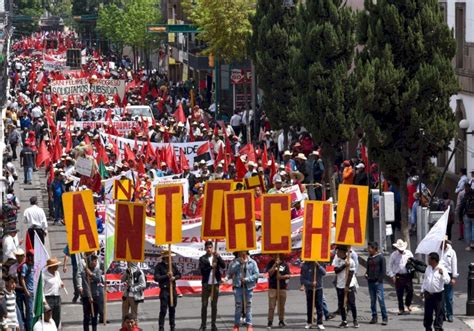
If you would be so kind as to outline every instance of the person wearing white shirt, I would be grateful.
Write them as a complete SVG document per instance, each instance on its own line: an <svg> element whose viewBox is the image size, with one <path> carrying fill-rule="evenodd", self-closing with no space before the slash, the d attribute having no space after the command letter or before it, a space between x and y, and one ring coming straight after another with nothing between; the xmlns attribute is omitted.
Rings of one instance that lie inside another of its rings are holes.
<svg viewBox="0 0 474 331"><path fill-rule="evenodd" d="M9 259L15 259L15 251L19 248L20 244L17 234L18 230L15 228L11 229L9 229L5 230L5 235L3 239L2 245L3 253L3 262L7 261Z"/></svg>
<svg viewBox="0 0 474 331"><path fill-rule="evenodd" d="M465 185L468 181L467 173L467 169L465 168L461 168L460 171L461 176L458 182L456 187L455 192L457 194L463 190Z"/></svg>
<svg viewBox="0 0 474 331"><path fill-rule="evenodd" d="M240 134L242 122L242 118L239 112L235 112L233 116L231 118L229 123L233 130L235 134L236 135L238 136Z"/></svg>
<svg viewBox="0 0 474 331"><path fill-rule="evenodd" d="M352 313L354 327L358 329L359 325L357 319L357 314L355 293L358 286L357 279L355 273L356 268L355 261L351 258L347 259L347 246L341 246L343 245L337 247L337 255L334 259L332 264L335 268L334 271L336 274L336 287L338 303L338 308L341 314L342 321L339 327L342 328L346 328L348 324L347 321L346 310L344 306L346 291L347 289L348 301L348 306Z"/></svg>
<svg viewBox="0 0 474 331"><path fill-rule="evenodd" d="M450 282L450 277L445 267L440 262L439 253L433 252L429 254L428 261L428 266L426 269L421 289L424 296L424 317L423 324L426 330L432 330L433 325L435 330L443 330L443 298L444 286ZM433 322L433 312L435 314L435 318Z"/></svg>
<svg viewBox="0 0 474 331"><path fill-rule="evenodd" d="M444 245L444 250L440 249L441 262L440 262L447 271L451 279L449 283L444 285L444 314L447 321L451 323L453 322L453 287L456 283L456 280L459 276L457 265L457 255L455 251L452 247L449 240L448 241L446 237L444 243L441 247Z"/></svg>
<svg viewBox="0 0 474 331"><path fill-rule="evenodd" d="M412 252L406 249L408 244L401 239L398 239L396 243L392 245L397 249L390 255L387 274L391 277L395 284L396 291L399 309L398 315L403 315L410 314L411 308L410 309L413 297L413 288L412 275L407 272L406 265L409 258L413 258ZM403 299L405 291L406 292L405 303ZM405 305L406 305L408 311L405 311Z"/></svg>
<svg viewBox="0 0 474 331"><path fill-rule="evenodd" d="M47 304L51 307L53 319L59 329L61 318L61 305L60 288L65 287L61 279L58 269L61 262L56 258L54 257L47 260L47 263L42 275L43 276L44 286L43 290L44 294Z"/></svg>
<svg viewBox="0 0 474 331"><path fill-rule="evenodd" d="M28 233L31 241L34 247L34 237L35 233L38 234L39 239L40 239L44 245L44 238L47 234L47 229L48 227L46 215L43 209L37 205L37 198L38 197L34 196L30 198L30 202L31 206L27 208L24 212L24 222L28 224Z"/></svg>
<svg viewBox="0 0 474 331"><path fill-rule="evenodd" d="M44 306L44 316L43 320L39 319L34 326L33 331L56 331L58 330L54 321L52 318L52 310L50 306L46 304Z"/></svg>

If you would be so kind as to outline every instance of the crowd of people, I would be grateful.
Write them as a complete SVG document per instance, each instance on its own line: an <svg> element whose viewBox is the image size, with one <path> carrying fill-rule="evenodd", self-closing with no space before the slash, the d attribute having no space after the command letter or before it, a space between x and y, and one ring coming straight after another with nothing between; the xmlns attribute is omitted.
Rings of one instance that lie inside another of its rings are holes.
<svg viewBox="0 0 474 331"><path fill-rule="evenodd" d="M14 162L18 159L23 172L23 184L32 185L37 171L47 171L48 215L39 207L37 198L33 197L23 216L28 228L29 238L39 237L43 243L48 233L48 216L57 227L64 223L62 196L65 192L90 189L94 192L94 203L104 202L107 195L101 181L110 178L124 178L129 171L136 173L134 200L147 202L149 216L154 215L152 194L154 178L167 176L188 180L190 202L183 207L183 218L201 217L204 185L207 180L222 179L242 180L258 176L263 183L254 188L256 212L260 211L262 193L285 193L287 188L297 185L304 200L325 200L328 196L325 183L367 185L377 189L383 180L376 164L368 162L366 149L360 142L356 158L348 159L338 147L334 164L325 165L322 158L324 152L303 126L292 125L287 132L272 127L264 113L260 111L255 141L248 141L247 130L252 130L256 115L253 111L234 111L232 115L216 117L211 90L192 81L173 83L157 71L134 70L126 58L120 59L103 55L92 49L83 49L84 62L80 71L45 70L40 54L31 51L32 47L45 52L47 34L38 34L13 43L9 66L10 87L4 120L6 144L4 170L9 185L6 203L14 218L21 205L14 191L14 184L20 178ZM52 256L43 272L44 290L44 318L34 323L33 312L33 245L25 252L14 223L4 232L3 249L6 312L3 316L3 325L8 329L55 330L61 325L61 305L60 290L64 286L58 269L61 262ZM199 259L199 270L202 277L202 309L200 330L207 330L207 303L211 300L211 330L217 330L216 321L218 306L219 286L225 278L232 281L235 298L234 331L242 324L252 331L252 300L253 290L262 271L247 252L239 252L229 265L225 264L210 242L205 242L206 254ZM380 305L382 325L389 323L384 301L383 284L386 273L393 278L396 286L400 315L409 313L413 294L412 275L406 267L411 254L405 242L392 240L395 250L387 267L375 241L367 246L370 254L367 271L373 324L378 323L376 301ZM431 329L433 311L436 311L435 329L442 327L443 317L452 322L452 286L457 276L455 252L448 243L446 248L431 254L423 287L426 302L425 327ZM104 265L96 254L88 254L82 258L69 253L66 246L63 271L67 272L67 256L71 258L74 287L74 302L81 298L84 316L84 330L95 329L102 318L103 300ZM353 326L359 327L356 303L356 262L346 246L338 246L332 264L336 273L337 311L341 316L341 327L348 327L347 306L352 314ZM326 270L324 263L304 262L301 268L301 285L306 294L307 312L306 328L324 329L323 319L335 318L329 313L322 286ZM161 262L155 266L154 277L160 288L159 328L163 331L167 312L171 331L175 329L177 298L176 282L181 276L176 264L169 268L168 256L174 253L163 251ZM268 329L273 327L276 307L278 312L278 327L286 326L285 315L286 287L291 274L285 256L274 256L265 268L269 281ZM96 79L124 79L127 87L124 96L74 95L66 98L52 92L51 82L77 77L87 77L93 84ZM144 291L147 285L143 271L135 263L129 263L121 279L125 287L122 308L124 330L136 330L140 304L144 299ZM152 143L184 143L203 142L208 157L189 162L184 155L167 148L153 148ZM80 175L74 166L80 157L90 160L93 164L91 176ZM59 47L71 46L75 33L54 34ZM126 109L135 105L149 106L153 115L149 118ZM120 149L113 139L105 141L104 135L130 139L135 143ZM292 201L292 218L302 217L304 205L301 200ZM133 126L126 133L119 133L114 124L118 121L134 121ZM396 193L396 208L400 222L400 198L395 186L385 180L385 186ZM101 122L97 125L75 127L75 121ZM467 235L473 227L465 227L465 237L472 241L473 235ZM461 209L468 215L469 203L463 202ZM419 186L413 177L410 185ZM329 172L334 175L328 180L325 176Z"/></svg>

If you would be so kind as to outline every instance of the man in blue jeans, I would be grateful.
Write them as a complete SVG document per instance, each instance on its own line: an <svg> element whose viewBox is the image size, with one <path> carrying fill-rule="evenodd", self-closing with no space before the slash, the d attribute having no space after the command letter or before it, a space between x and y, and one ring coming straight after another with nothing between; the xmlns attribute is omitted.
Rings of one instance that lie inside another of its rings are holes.
<svg viewBox="0 0 474 331"><path fill-rule="evenodd" d="M232 279L235 299L235 311L233 331L239 331L240 317L242 313L242 306L245 310L247 331L253 331L252 320L252 312L251 308L252 303L253 291L256 285L259 276L259 272L257 264L249 255L247 251L242 251L238 253L238 257L233 261L229 267L228 277Z"/></svg>
<svg viewBox="0 0 474 331"><path fill-rule="evenodd" d="M20 164L24 169L24 184L32 184L32 180L33 170L35 166L35 159L33 150L29 147L29 142L25 142L24 146L20 153Z"/></svg>
<svg viewBox="0 0 474 331"><path fill-rule="evenodd" d="M50 199L53 200L54 212L54 225L58 224L58 223L62 222L63 218L63 212L62 195L66 190L64 182L64 178L65 174L64 172L58 172L55 177L51 184L50 195L51 193Z"/></svg>
<svg viewBox="0 0 474 331"><path fill-rule="evenodd" d="M449 283L444 285L444 294L443 292L444 300L444 317L448 322L453 323L453 287L456 282L456 280L459 276L457 264L457 255L454 249L452 248L451 244L446 235L444 243L441 244L440 251L440 263L445 267L448 272L451 279Z"/></svg>
<svg viewBox="0 0 474 331"><path fill-rule="evenodd" d="M34 250L29 250L26 255L26 260L23 261L18 268L19 284L19 291L17 291L17 304L21 314L24 319L25 325L25 329L29 331L33 329L33 305L34 291L33 287L34 279L33 281L34 271Z"/></svg>
<svg viewBox="0 0 474 331"><path fill-rule="evenodd" d="M384 256L378 251L378 242L369 242L368 247L369 256L367 262L367 267L366 276L368 283L369 295L370 293L372 320L371 318L370 324L377 324L377 310L376 305L378 299L380 307L382 317L382 325L387 325L388 321L387 313L384 301L384 293L383 280L386 273L386 264Z"/></svg>
<svg viewBox="0 0 474 331"><path fill-rule="evenodd" d="M306 293L307 313L307 321L305 329L309 329L313 327L313 320L314 308L316 309L317 319L317 328L321 330L325 329L323 322L323 284L322 280L326 273L325 267L317 262L310 262L306 261L301 268L301 281L305 288ZM313 302L313 291L316 291L315 297L315 302Z"/></svg>

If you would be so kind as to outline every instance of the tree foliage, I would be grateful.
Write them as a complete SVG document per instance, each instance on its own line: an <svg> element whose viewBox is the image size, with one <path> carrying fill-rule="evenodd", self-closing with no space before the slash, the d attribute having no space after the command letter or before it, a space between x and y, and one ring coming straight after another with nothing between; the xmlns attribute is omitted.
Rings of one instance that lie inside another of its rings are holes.
<svg viewBox="0 0 474 331"><path fill-rule="evenodd" d="M252 26L249 19L255 14L255 4L256 0L185 0L184 4L187 9L191 21L201 30L197 37L206 43L207 47L204 52L206 54L213 54L218 56L228 62L228 63L245 59L248 54L248 39L252 33Z"/></svg>
<svg viewBox="0 0 474 331"><path fill-rule="evenodd" d="M159 38L154 35L146 33L146 24L156 23L160 20L159 7L159 0L128 0L121 4L117 4L113 3L102 7L99 11L99 16L97 24L99 31L107 38L116 43L122 43L138 49L143 49L151 45Z"/></svg>
<svg viewBox="0 0 474 331"><path fill-rule="evenodd" d="M42 3L38 0L19 0L17 3L17 10L16 15L23 16L28 16L33 19L30 21L22 21L14 23L15 29L15 33L22 35L29 35L32 33L37 31L39 27L39 19L43 12Z"/></svg>
<svg viewBox="0 0 474 331"><path fill-rule="evenodd" d="M281 0L259 0L257 4L256 13L251 20L253 28L253 33L250 44L253 58L260 88L262 89L264 94L262 108L275 128L289 129L291 122L295 120L292 109L293 83L289 72L291 36L295 34L296 22L296 7L284 7Z"/></svg>
<svg viewBox="0 0 474 331"><path fill-rule="evenodd" d="M402 207L406 207L406 179L411 168L416 167L420 173L420 167L426 168L430 157L444 150L453 137L455 130L454 116L449 105L450 97L459 90L450 60L455 56L455 43L448 28L444 23L437 0L425 0L395 1L379 0L375 3L365 0L365 12L360 13L358 35L359 42L365 46L357 59L358 99L357 106L359 118L365 132L371 158L378 162L384 172L395 179L400 185L402 196ZM407 232L406 213L402 213L404 217L405 232Z"/></svg>
<svg viewBox="0 0 474 331"><path fill-rule="evenodd" d="M323 154L327 163L333 162L334 158L335 148L352 137L354 125L351 109L352 99L351 78L350 71L352 63L354 50L354 17L351 9L342 4L343 0L326 0L324 1L309 1L299 6L297 24L297 32L292 43L291 52L290 72L295 84L295 101L298 118L313 136L314 140L322 144ZM332 170L332 164L327 164L328 169Z"/></svg>

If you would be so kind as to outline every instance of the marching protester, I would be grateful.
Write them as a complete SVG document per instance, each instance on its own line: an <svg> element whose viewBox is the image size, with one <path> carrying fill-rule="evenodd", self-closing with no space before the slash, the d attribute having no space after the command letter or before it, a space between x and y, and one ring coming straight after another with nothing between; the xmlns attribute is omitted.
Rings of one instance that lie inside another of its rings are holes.
<svg viewBox="0 0 474 331"><path fill-rule="evenodd" d="M217 317L217 306L219 294L219 287L222 280L222 272L225 268L225 264L219 253L215 250L213 250L213 241L206 241L204 247L206 252L199 260L199 270L202 277L202 288L201 299L202 303L201 314L201 323L200 330L202 331L206 330L207 320L207 309L210 298L211 301L211 331L217 331L216 321Z"/></svg>
<svg viewBox="0 0 474 331"><path fill-rule="evenodd" d="M48 304L44 304L43 312L43 318L39 319L34 326L33 331L57 331L58 329L55 322L52 317L53 313L52 309Z"/></svg>
<svg viewBox="0 0 474 331"><path fill-rule="evenodd" d="M4 280L5 284L4 291L4 302L7 313L3 320L2 327L7 330L13 330L18 331L20 330L20 326L17 315L16 304L16 297L15 290L17 282L16 277L12 275L7 275Z"/></svg>
<svg viewBox="0 0 474 331"><path fill-rule="evenodd" d="M391 277L395 285L399 310L398 315L405 315L410 314L413 295L413 286L412 275L407 271L406 266L408 259L413 257L412 251L407 250L408 243L399 238L393 246L396 250L391 253L387 270L388 277ZM404 302L404 294L406 294Z"/></svg>
<svg viewBox="0 0 474 331"><path fill-rule="evenodd" d="M181 279L181 274L175 263L169 264L168 260L170 255L172 257L176 255L170 251L162 251L161 256L162 259L160 263L155 266L154 275L154 280L159 283L160 291L160 301L159 324L159 330L164 331L165 318L168 310L169 310L169 323L171 331L175 331L175 314L177 303L177 299L176 280Z"/></svg>
<svg viewBox="0 0 474 331"><path fill-rule="evenodd" d="M136 263L132 262L127 262L127 268L121 277L121 281L125 286L122 297L122 319L124 319L127 314L131 312L134 316L138 316L138 307L140 303L144 301L144 291L146 287L146 283L145 276L143 272Z"/></svg>
<svg viewBox="0 0 474 331"><path fill-rule="evenodd" d="M26 254L26 260L19 264L18 271L18 277L19 289L17 286L17 305L19 309L25 324L25 329L28 331L32 329L33 317L33 313L34 291L33 287L34 283L34 250L29 250Z"/></svg>
<svg viewBox="0 0 474 331"><path fill-rule="evenodd" d="M341 315L342 321L339 327L346 327L348 326L346 309L344 305L346 299L348 303L348 307L352 313L353 321L353 326L358 329L359 325L357 317L356 298L355 293L358 286L357 279L355 275L356 267L354 260L351 257L347 258L348 250L347 246L338 246L336 256L333 261L334 271L336 274L336 288L338 304L338 308ZM347 299L345 298L347 294Z"/></svg>
<svg viewBox="0 0 474 331"><path fill-rule="evenodd" d="M474 249L474 189L472 188L470 183L466 183L464 190L464 196L462 197L460 209L460 215L462 215L464 224L464 240L468 245L465 249L466 251L470 251Z"/></svg>
<svg viewBox="0 0 474 331"><path fill-rule="evenodd" d="M33 247L34 247L34 243L35 233L36 233L43 244L44 244L44 239L47 234L48 225L46 215L43 209L38 206L37 203L38 201L36 196L30 197L30 202L31 206L27 208L24 212L24 221L28 226L28 234Z"/></svg>
<svg viewBox="0 0 474 331"><path fill-rule="evenodd" d="M92 254L86 258L87 264L78 276L78 284L81 295L83 310L83 327L85 331L89 331L89 325L92 325L92 331L97 331L98 309L99 297L101 294L99 287L102 281L102 273L99 267L97 268L98 259L97 255Z"/></svg>
<svg viewBox="0 0 474 331"><path fill-rule="evenodd" d="M453 318L454 314L453 309L453 293L457 278L459 277L457 262L457 255L451 244L450 240L446 237L444 241L441 245L439 254L440 258L439 262L446 270L450 278L450 282L444 285L443 299L443 303L444 319L451 323L454 321Z"/></svg>
<svg viewBox="0 0 474 331"><path fill-rule="evenodd" d="M384 286L383 282L386 271L386 265L385 258L379 251L378 242L369 242L368 247L369 256L367 260L367 268L366 275L370 297L372 318L369 324L375 324L378 322L377 311L377 301L379 302L382 318L382 325L388 325L388 317L384 299Z"/></svg>
<svg viewBox="0 0 474 331"><path fill-rule="evenodd" d="M235 302L235 311L233 331L238 331L239 329L240 319L243 308L245 315L245 323L248 331L253 331L252 314L252 305L253 289L255 288L259 275L257 263L250 257L248 251L238 252L238 257L230 264L228 271L228 277L232 279Z"/></svg>
<svg viewBox="0 0 474 331"><path fill-rule="evenodd" d="M313 327L313 323L314 309L316 309L317 321L317 328L321 330L325 329L323 322L323 315L324 311L323 304L323 278L326 274L326 270L325 267L317 262L310 262L306 261L301 268L301 282L304 286L306 294L306 299L307 317L305 329L309 329Z"/></svg>
<svg viewBox="0 0 474 331"><path fill-rule="evenodd" d="M24 184L32 184L33 176L33 171L35 167L35 158L33 150L30 147L30 143L25 141L24 146L20 152L20 166L23 167L24 171Z"/></svg>
<svg viewBox="0 0 474 331"><path fill-rule="evenodd" d="M433 325L435 330L443 330L443 296L444 286L450 282L450 277L447 271L443 265L439 263L440 259L439 254L434 252L429 254L428 261L428 267L426 268L421 288L424 298L424 315L423 324L426 330L432 330ZM433 321L433 313L435 317Z"/></svg>
<svg viewBox="0 0 474 331"><path fill-rule="evenodd" d="M291 277L289 266L284 260L281 260L279 254L277 256L273 256L266 266L264 270L269 275L268 280L269 284L268 299L268 303L269 307L268 312L268 321L267 326L270 330L273 325L273 322L275 309L278 305L278 311L279 321L278 326L282 327L286 326L285 319L285 306L287 295L287 283Z"/></svg>
<svg viewBox="0 0 474 331"><path fill-rule="evenodd" d="M60 328L61 316L61 302L60 289L64 287L64 285L61 279L58 269L61 262L56 258L54 257L47 260L46 268L43 271L43 276L44 286L43 290L46 301L52 310L52 315L57 327Z"/></svg>

